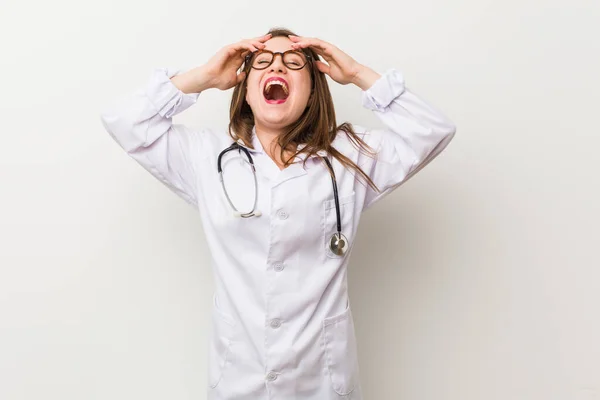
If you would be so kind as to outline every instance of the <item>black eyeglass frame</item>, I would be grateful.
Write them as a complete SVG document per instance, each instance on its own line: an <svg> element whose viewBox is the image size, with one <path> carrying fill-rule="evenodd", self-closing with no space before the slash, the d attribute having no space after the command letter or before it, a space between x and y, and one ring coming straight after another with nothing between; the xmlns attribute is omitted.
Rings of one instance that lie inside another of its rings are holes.
<svg viewBox="0 0 600 400"><path fill-rule="evenodd" d="M266 50L259 50L246 55L245 60L245 64L250 66L252 69L261 70L268 68L274 61L277 54L281 55L282 61L287 68L294 70L300 70L306 66L310 61L312 64L312 56L303 51L295 50L291 49L284 52L274 52L264 49ZM306 61L301 67L297 68L293 68L289 66L285 62L285 57L284 59L286 53L297 53L301 54L306 57ZM271 62L263 68L257 68L252 65L253 58L262 53L271 53L272 57Z"/></svg>

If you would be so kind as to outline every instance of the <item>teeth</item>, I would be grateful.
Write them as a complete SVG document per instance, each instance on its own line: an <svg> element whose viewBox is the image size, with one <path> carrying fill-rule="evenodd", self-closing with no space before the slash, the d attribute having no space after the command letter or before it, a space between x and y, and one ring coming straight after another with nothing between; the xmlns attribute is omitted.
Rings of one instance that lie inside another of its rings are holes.
<svg viewBox="0 0 600 400"><path fill-rule="evenodd" d="M283 89L286 95L290 94L289 93L289 90L285 82L277 80L272 80L267 83L265 87L265 91L267 94L269 90L272 85L280 85Z"/></svg>

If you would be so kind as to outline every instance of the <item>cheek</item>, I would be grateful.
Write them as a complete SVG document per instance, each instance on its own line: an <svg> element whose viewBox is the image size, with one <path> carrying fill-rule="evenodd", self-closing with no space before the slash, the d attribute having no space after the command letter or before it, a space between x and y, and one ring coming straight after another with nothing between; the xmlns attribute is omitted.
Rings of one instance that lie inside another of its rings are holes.
<svg viewBox="0 0 600 400"><path fill-rule="evenodd" d="M255 92L250 88L248 88L246 92L246 94L245 98L247 103L252 107L254 106L257 100L256 97Z"/></svg>
<svg viewBox="0 0 600 400"><path fill-rule="evenodd" d="M262 95L262 94L259 87L259 81L256 80L256 77L251 77L247 82L246 97L245 95L246 101L250 104L252 104L254 99L254 101L258 101Z"/></svg>
<svg viewBox="0 0 600 400"><path fill-rule="evenodd" d="M300 97L302 102L304 102L308 101L309 98L311 93L311 86L309 81L303 83L301 89Z"/></svg>
<svg viewBox="0 0 600 400"><path fill-rule="evenodd" d="M310 76L305 76L301 83L302 91L302 97L308 99L311 93L311 83Z"/></svg>

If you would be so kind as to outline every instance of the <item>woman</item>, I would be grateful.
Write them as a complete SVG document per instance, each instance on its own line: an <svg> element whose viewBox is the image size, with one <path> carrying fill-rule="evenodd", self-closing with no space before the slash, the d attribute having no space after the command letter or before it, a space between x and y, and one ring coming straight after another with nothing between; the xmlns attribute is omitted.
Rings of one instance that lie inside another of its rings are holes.
<svg viewBox="0 0 600 400"><path fill-rule="evenodd" d="M148 83L139 91L110 107L101 117L106 129L131 157L199 211L211 253L215 284L209 352L208 398L217 400L300 399L309 400L362 399L353 321L348 297L346 269L361 213L386 196L436 157L454 136L456 126L432 106L405 87L402 73L392 68L382 76L358 62L333 45L317 38L299 37L284 29L272 29L268 35L225 46L204 65L181 74L157 68ZM210 88L228 89L234 87L228 130L194 129L172 123L172 117L194 104L201 92ZM362 105L374 111L388 129L371 130L345 123L337 127L334 109L325 74L339 84L354 84L362 89Z"/></svg>

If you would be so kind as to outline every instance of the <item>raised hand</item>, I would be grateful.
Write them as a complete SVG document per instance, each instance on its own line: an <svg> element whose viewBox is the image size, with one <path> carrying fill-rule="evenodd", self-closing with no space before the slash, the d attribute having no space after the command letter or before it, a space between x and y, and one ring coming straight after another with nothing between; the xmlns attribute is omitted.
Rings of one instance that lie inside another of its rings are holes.
<svg viewBox="0 0 600 400"><path fill-rule="evenodd" d="M293 41L292 48L297 49L310 47L328 62L327 64L317 60L316 65L320 71L330 76L335 81L343 85L353 82L360 69L360 64L347 54L332 44L317 38L313 38L289 35L289 39Z"/></svg>
<svg viewBox="0 0 600 400"><path fill-rule="evenodd" d="M293 41L292 48L297 49L310 47L328 63L317 60L315 62L318 69L329 76L335 81L343 85L350 83L355 84L364 90L368 89L380 76L377 72L364 65L359 63L350 56L332 44L317 38L313 38L289 35L289 39Z"/></svg>
<svg viewBox="0 0 600 400"><path fill-rule="evenodd" d="M265 45L264 42L271 38L271 33L263 36L251 39L245 39L235 43L226 46L221 49L203 66L204 70L208 75L211 83L210 86L223 90L233 87L244 79L246 73L242 71L238 75L238 71L242 64L246 55L260 49L264 49Z"/></svg>

